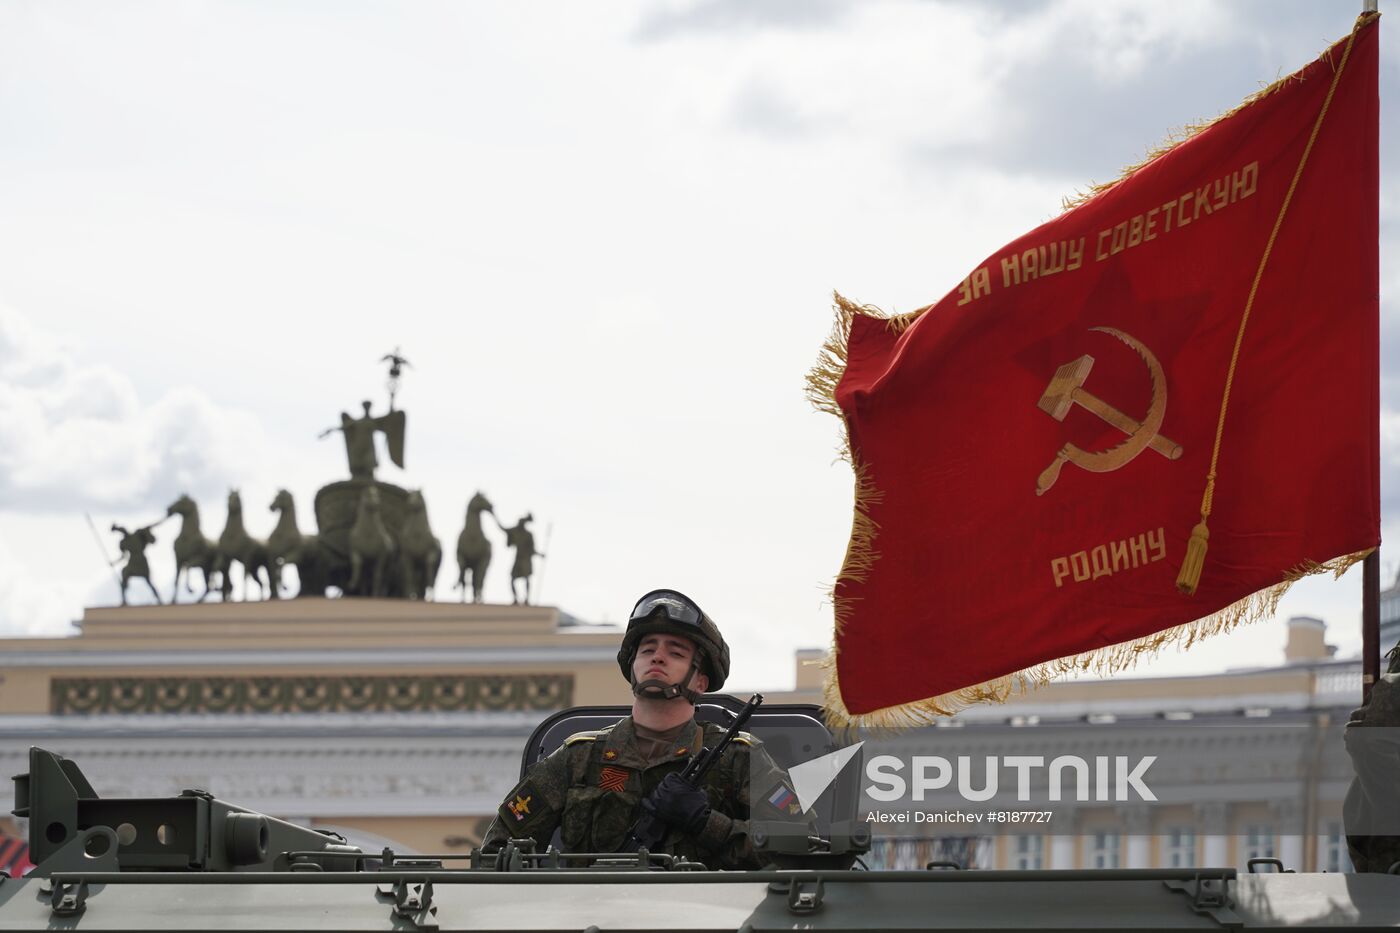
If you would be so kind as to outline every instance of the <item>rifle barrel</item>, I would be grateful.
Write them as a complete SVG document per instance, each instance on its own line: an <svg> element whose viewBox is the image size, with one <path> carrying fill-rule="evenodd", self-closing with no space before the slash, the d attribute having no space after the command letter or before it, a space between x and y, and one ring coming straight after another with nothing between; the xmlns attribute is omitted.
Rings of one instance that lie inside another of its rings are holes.
<svg viewBox="0 0 1400 933"><path fill-rule="evenodd" d="M762 694L755 693L735 717L724 735L714 748L708 749L704 755L692 760L692 765L685 770L689 772L694 765L694 774L687 774L683 772L683 776L694 779L702 776L718 761L724 750L738 732L742 729L754 712L764 701Z"/></svg>

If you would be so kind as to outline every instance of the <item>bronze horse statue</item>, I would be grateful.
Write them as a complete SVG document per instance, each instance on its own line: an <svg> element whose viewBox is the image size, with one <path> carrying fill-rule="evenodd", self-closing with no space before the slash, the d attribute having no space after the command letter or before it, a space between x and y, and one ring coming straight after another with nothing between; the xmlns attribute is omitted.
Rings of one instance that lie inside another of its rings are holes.
<svg viewBox="0 0 1400 933"><path fill-rule="evenodd" d="M360 495L355 522L350 531L351 573L346 592L350 594L380 597L387 595L388 589L387 573L395 548L394 540L383 523L379 490L371 485ZM370 564L370 579L367 587L360 577L367 560Z"/></svg>
<svg viewBox="0 0 1400 933"><path fill-rule="evenodd" d="M465 526L459 537L457 545L457 555L459 570L456 587L462 590L462 602L466 601L467 590L466 577L470 570L472 599L474 603L481 603L485 573L491 559L492 547L482 528L481 514L486 511L494 516L493 505L478 490L468 503Z"/></svg>
<svg viewBox="0 0 1400 933"><path fill-rule="evenodd" d="M270 578L270 586L274 593L280 592L282 584L282 570L287 565L295 565L300 585L297 596L323 596L327 585L326 557L317 535L303 535L298 527L293 496L284 489L278 491L269 508L280 515L278 521L267 542Z"/></svg>
<svg viewBox="0 0 1400 933"><path fill-rule="evenodd" d="M264 589L263 579L258 575L260 570L265 571L270 579L272 574L271 563L266 544L252 537L244 528L241 498L237 490L231 490L228 497L228 513L225 527L218 541L219 568L223 573L221 592L225 601L230 601L232 594L231 568L233 563L239 563L243 567L244 598L247 599L247 587L250 580L257 586L260 599ZM273 599L279 598L275 588L268 587L269 597Z"/></svg>
<svg viewBox="0 0 1400 933"><path fill-rule="evenodd" d="M192 570L200 570L205 588L196 601L202 602L210 592L213 575L220 571L217 544L203 535L200 524L200 516L197 504L186 494L182 495L167 508L167 516L179 515L182 521L180 530L174 542L176 565L176 574L171 596L171 604L177 603L181 577L184 574L186 591L191 594L195 592L190 580Z"/></svg>
<svg viewBox="0 0 1400 933"><path fill-rule="evenodd" d="M404 594L411 599L428 599L430 592L434 590L442 559L441 542L432 534L421 489L408 493L407 510L399 536L403 589Z"/></svg>

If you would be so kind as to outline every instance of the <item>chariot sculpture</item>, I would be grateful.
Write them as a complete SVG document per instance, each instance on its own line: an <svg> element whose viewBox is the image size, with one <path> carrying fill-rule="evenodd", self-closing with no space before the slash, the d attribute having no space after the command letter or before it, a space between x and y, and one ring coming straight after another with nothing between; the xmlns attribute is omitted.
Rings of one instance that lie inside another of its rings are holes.
<svg viewBox="0 0 1400 933"><path fill-rule="evenodd" d="M241 494L230 489L226 525L217 539L206 538L198 506L190 495L181 495L167 508L167 517L179 516L182 524L174 542L176 573L170 602L179 602L182 581L186 600L203 601L216 588L226 601L233 597L235 564L240 570L244 597L323 596L331 589L348 596L432 599L443 556L442 543L431 530L422 489L411 491L375 477L380 465L376 435L383 435L389 461L403 469L407 416L395 406L400 377L409 364L397 348L382 359L389 364L389 409L375 415L372 402L364 401L359 416L341 412L339 423L321 432L321 439L339 432L344 442L349 478L326 484L313 495L316 534L303 534L298 524L295 499L289 490L279 490L268 508L277 515L275 527L264 542L247 531ZM492 542L483 529L482 516L489 513L516 555L511 574L513 601L521 601L515 584L522 579L527 603L534 558L542 558L527 527L529 514L512 528L502 527L489 500L478 491L467 504L465 524L457 540L457 578L462 600L482 601L485 574L492 557ZM150 577L133 537L127 578ZM149 528L140 529L144 544L154 543ZM294 568L299 587L293 592L289 571ZM194 571L199 572L202 591L195 590Z"/></svg>

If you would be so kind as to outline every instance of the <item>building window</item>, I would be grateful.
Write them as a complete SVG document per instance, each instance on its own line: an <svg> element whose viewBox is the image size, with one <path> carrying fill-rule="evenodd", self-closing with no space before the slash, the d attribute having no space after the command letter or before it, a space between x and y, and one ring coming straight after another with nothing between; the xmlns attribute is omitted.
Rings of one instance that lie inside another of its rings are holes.
<svg viewBox="0 0 1400 933"><path fill-rule="evenodd" d="M1090 860L1091 867L1098 869L1115 869L1120 867L1120 860L1121 838L1119 833L1113 832L1101 832L1093 834L1090 838L1091 845Z"/></svg>
<svg viewBox="0 0 1400 933"><path fill-rule="evenodd" d="M1256 858L1276 858L1274 831L1272 827L1260 824L1251 824L1244 827L1244 856L1245 860Z"/></svg>
<svg viewBox="0 0 1400 933"><path fill-rule="evenodd" d="M995 840L991 837L892 837L884 836L872 839L870 851L860 861L871 870L922 870L931 862L951 862L963 868L972 869L993 867L993 857L995 853Z"/></svg>
<svg viewBox="0 0 1400 933"><path fill-rule="evenodd" d="M1023 870L1038 870L1043 868L1044 837L1039 835L1022 835L1015 837L1013 852L1013 868Z"/></svg>
<svg viewBox="0 0 1400 933"><path fill-rule="evenodd" d="M1343 825L1338 822L1326 823L1319 837L1319 864L1322 870L1330 872L1350 872L1354 870L1349 855Z"/></svg>
<svg viewBox="0 0 1400 933"><path fill-rule="evenodd" d="M1164 848L1163 863L1165 867L1176 868L1185 868L1196 867L1196 832L1190 828L1174 827L1169 829L1163 837Z"/></svg>
<svg viewBox="0 0 1400 933"><path fill-rule="evenodd" d="M896 868L896 857L897 853L896 840L886 837L878 837L872 840L870 851L865 859L871 869L876 870L890 870Z"/></svg>

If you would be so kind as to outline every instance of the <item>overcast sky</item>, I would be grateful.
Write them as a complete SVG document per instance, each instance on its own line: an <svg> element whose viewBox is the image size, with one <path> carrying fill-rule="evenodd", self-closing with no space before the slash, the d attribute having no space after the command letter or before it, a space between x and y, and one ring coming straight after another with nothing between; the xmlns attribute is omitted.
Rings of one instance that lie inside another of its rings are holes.
<svg viewBox="0 0 1400 933"><path fill-rule="evenodd" d="M467 498L481 489L506 521L534 513L543 600L589 621L621 621L642 591L665 585L688 591L721 623L735 647L735 688L789 683L793 648L829 644L832 610L824 595L845 550L852 502L850 469L835 460L839 425L806 405L802 381L830 326L830 291L901 312L935 301L998 247L1058 213L1062 196L1113 176L1180 125L1220 113L1266 82L1301 66L1350 29L1360 1L974 3L891 0L685 0L681 2L4 2L0 23L0 634L65 634L86 605L114 603L118 593L85 521L149 523L182 491L199 500L207 535L218 536L229 487L241 489L251 532L267 535L275 490L291 489L308 532L315 489L346 474L343 444L316 435L365 398L386 404L381 355L398 345L411 362L398 400L408 414L406 471L384 465L378 478L425 492L433 527L447 551L439 598L453 598L454 548ZM1397 31L1382 22L1382 429L1384 537L1400 534L1400 321L1397 266ZM1339 580L1301 583L1279 613L1321 615L1344 653L1359 652L1360 569ZM1280 661L1282 624L1259 626L1139 668L1146 674ZM509 553L498 536L486 597L509 601ZM171 588L173 521L150 553L163 595ZM1382 553L1386 583L1397 559Z"/></svg>

